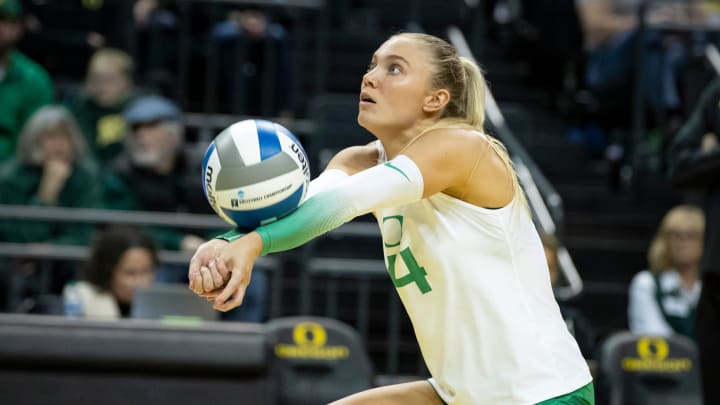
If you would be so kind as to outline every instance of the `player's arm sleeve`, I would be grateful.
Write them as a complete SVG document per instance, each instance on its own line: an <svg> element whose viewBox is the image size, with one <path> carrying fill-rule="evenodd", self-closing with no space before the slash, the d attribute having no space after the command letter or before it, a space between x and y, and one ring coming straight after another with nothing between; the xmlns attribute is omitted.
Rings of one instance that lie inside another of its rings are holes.
<svg viewBox="0 0 720 405"><path fill-rule="evenodd" d="M335 187L350 176L347 173L339 169L330 169L325 171L319 176L310 182L309 189L305 198L306 201L319 193Z"/></svg>
<svg viewBox="0 0 720 405"><path fill-rule="evenodd" d="M342 181L348 178L350 176L343 171L338 169L332 169L323 171L320 175L310 182L307 194L305 200L309 199L320 192L328 190L338 185ZM227 232L217 236L215 238L224 240L231 242L245 235L249 231L235 228Z"/></svg>
<svg viewBox="0 0 720 405"><path fill-rule="evenodd" d="M400 155L391 161L381 164L348 177L336 185L318 193L310 198L291 214L275 222L256 229L263 241L262 255L291 249L299 246L322 234L334 229L358 216L384 208L399 206L421 200L423 193L423 179L420 170L408 156Z"/></svg>

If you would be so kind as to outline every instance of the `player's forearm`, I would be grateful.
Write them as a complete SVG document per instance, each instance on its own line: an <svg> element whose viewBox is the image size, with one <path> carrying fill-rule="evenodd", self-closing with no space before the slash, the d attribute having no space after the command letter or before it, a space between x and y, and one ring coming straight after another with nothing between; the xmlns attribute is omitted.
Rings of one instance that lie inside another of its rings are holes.
<svg viewBox="0 0 720 405"><path fill-rule="evenodd" d="M355 217L355 209L344 193L325 191L309 199L291 214L273 223L261 227L255 230L261 236L263 247L260 255L288 250L298 247L319 236L342 225Z"/></svg>
<svg viewBox="0 0 720 405"><path fill-rule="evenodd" d="M320 176L319 176L310 182L309 189L305 198L308 200L320 192L328 190L337 186L340 182L349 177L346 173L340 170L334 169L324 171ZM236 228L215 237L218 239L222 239L231 242L238 239L248 233L250 230L244 230Z"/></svg>

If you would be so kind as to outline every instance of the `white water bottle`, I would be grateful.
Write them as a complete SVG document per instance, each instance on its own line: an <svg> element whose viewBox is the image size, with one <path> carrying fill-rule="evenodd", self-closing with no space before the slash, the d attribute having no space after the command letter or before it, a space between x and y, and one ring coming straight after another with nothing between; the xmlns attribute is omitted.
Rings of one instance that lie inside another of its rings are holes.
<svg viewBox="0 0 720 405"><path fill-rule="evenodd" d="M81 296L76 284L73 280L65 287L63 292L64 312L65 315L71 317L82 317L84 314L84 310Z"/></svg>

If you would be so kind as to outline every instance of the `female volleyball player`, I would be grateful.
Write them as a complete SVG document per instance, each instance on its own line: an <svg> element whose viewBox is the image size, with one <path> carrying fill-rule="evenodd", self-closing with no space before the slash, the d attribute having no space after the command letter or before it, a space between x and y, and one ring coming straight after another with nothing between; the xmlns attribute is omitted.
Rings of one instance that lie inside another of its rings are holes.
<svg viewBox="0 0 720 405"><path fill-rule="evenodd" d="M485 81L475 63L459 56L451 44L430 35L402 34L391 37L377 50L362 81L358 122L379 139L373 144L346 149L334 157L323 174L311 183L311 196L293 214L245 235L233 231L198 248L189 269L190 287L198 294L214 299L214 308L224 311L241 304L254 262L260 255L294 248L360 215L373 212L381 228L388 271L409 314L432 379L372 389L341 400L338 404L524 404L594 404L591 377L577 345L566 328L553 297L543 248L505 148L497 141L483 133Z"/></svg>

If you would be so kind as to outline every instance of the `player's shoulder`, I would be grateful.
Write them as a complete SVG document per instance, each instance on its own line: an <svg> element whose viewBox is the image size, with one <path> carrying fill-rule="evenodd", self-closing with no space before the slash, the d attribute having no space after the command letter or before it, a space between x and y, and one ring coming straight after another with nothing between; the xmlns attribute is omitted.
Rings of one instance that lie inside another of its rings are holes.
<svg viewBox="0 0 720 405"><path fill-rule="evenodd" d="M375 141L366 145L352 146L339 151L331 160L328 164L327 169L340 169L351 175L360 171L367 169L376 165L378 161L379 151Z"/></svg>
<svg viewBox="0 0 720 405"><path fill-rule="evenodd" d="M418 140L424 143L431 143L436 146L445 145L452 147L466 148L474 145L479 146L488 144L488 138L480 131L468 128L445 127L430 130Z"/></svg>
<svg viewBox="0 0 720 405"><path fill-rule="evenodd" d="M490 151L490 143L488 137L481 132L473 129L457 128L452 127L450 128L441 128L433 129L420 136L407 150L414 149L415 152L426 153L430 153L436 155L450 155L458 158L463 156L476 157L480 154L486 153Z"/></svg>

